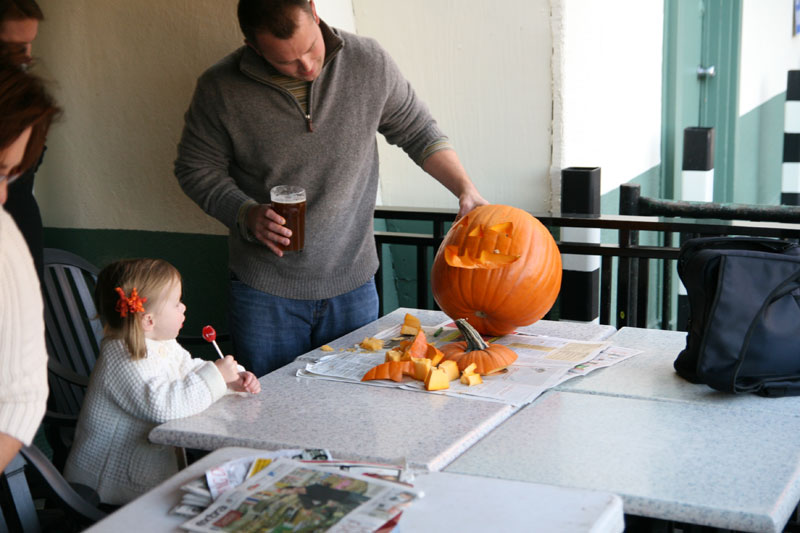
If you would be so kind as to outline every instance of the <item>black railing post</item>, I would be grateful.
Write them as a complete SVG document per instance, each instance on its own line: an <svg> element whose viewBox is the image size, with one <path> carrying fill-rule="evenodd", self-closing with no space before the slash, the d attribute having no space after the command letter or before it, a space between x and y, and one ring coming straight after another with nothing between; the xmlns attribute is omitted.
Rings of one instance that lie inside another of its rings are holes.
<svg viewBox="0 0 800 533"><path fill-rule="evenodd" d="M616 324L618 328L637 325L638 303L637 299L639 286L638 269L639 264L628 256L619 256L618 261L617 284L617 315ZM639 214L639 202L641 189L639 185L633 184L622 184L620 188L619 211L620 215L629 215L634 216ZM619 232L618 241L620 248L628 248L635 247L638 243L638 232L634 230L624 230Z"/></svg>
<svg viewBox="0 0 800 533"><path fill-rule="evenodd" d="M672 295L672 270L673 266L671 261L662 260L662 288L661 323L661 329L669 331L670 327L672 309L671 305ZM663 245L666 249L672 247L672 232L664 232Z"/></svg>
<svg viewBox="0 0 800 533"><path fill-rule="evenodd" d="M599 318L600 256L595 256L562 254L563 272L559 311L561 319L581 321L593 321ZM561 170L561 214L573 214L595 216L600 216L600 197L601 169L597 167L571 167ZM600 243L600 228L561 228L561 241L572 243Z"/></svg>

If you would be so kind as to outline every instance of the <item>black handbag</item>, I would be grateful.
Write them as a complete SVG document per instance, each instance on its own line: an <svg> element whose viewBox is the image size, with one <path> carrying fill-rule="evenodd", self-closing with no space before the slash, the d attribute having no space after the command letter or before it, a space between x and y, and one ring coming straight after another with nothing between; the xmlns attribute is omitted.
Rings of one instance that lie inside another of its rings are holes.
<svg viewBox="0 0 800 533"><path fill-rule="evenodd" d="M800 395L800 246L778 239L737 237L711 237L687 240L680 248L677 269L688 295L689 309L687 345L674 362L674 367L678 374L692 383L704 383L719 391L738 393L751 392L773 397Z"/></svg>

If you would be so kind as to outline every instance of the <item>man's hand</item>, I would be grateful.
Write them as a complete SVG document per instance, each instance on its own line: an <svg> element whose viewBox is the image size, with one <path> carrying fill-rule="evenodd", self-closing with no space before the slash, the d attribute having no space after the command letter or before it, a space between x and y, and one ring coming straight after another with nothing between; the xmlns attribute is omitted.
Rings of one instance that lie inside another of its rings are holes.
<svg viewBox="0 0 800 533"><path fill-rule="evenodd" d="M488 205L489 202L482 197L474 186L469 193L462 194L459 198L459 211L455 220L458 220L475 208L484 205Z"/></svg>
<svg viewBox="0 0 800 533"><path fill-rule="evenodd" d="M285 220L273 210L269 204L259 204L250 208L247 213L246 219L246 223L251 235L257 240L265 245L274 253L279 257L283 257L283 251L276 243L285 246L289 246L292 232L284 226Z"/></svg>

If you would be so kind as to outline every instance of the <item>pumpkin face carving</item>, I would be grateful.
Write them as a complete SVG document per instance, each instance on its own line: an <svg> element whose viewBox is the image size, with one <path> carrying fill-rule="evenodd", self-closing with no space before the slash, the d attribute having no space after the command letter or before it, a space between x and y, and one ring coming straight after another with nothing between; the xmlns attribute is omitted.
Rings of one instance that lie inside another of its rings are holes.
<svg viewBox="0 0 800 533"><path fill-rule="evenodd" d="M431 283L434 299L442 310L453 319L464 318L480 333L488 335L501 335L509 333L517 327L531 324L544 316L556 300L560 289L562 268L559 250L549 231L534 217L521 209L499 205L486 205L474 209L455 224L447 234L435 257L431 275Z"/></svg>

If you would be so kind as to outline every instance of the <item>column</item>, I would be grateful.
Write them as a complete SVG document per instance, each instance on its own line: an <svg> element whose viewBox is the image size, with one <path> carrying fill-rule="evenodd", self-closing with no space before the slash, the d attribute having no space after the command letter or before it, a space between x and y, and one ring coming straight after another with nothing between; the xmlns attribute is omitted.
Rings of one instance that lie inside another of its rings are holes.
<svg viewBox="0 0 800 533"><path fill-rule="evenodd" d="M586 321L598 321L599 313L599 292L600 256L593 256L562 254L563 275L560 296L560 318L565 320ZM601 169L597 167L570 167L562 170L561 198L561 207L562 215L600 215L600 185ZM561 241L575 243L600 243L600 228L586 228L564 227L561 231Z"/></svg>
<svg viewBox="0 0 800 533"><path fill-rule="evenodd" d="M789 70L788 76L785 109L783 162L782 167L781 205L800 205L800 70Z"/></svg>
<svg viewBox="0 0 800 533"><path fill-rule="evenodd" d="M704 202L713 202L715 140L714 128L689 127L684 130L681 199L685 201ZM677 322L677 330L685 330L688 319L689 306L687 293L684 286L676 275L678 281Z"/></svg>

